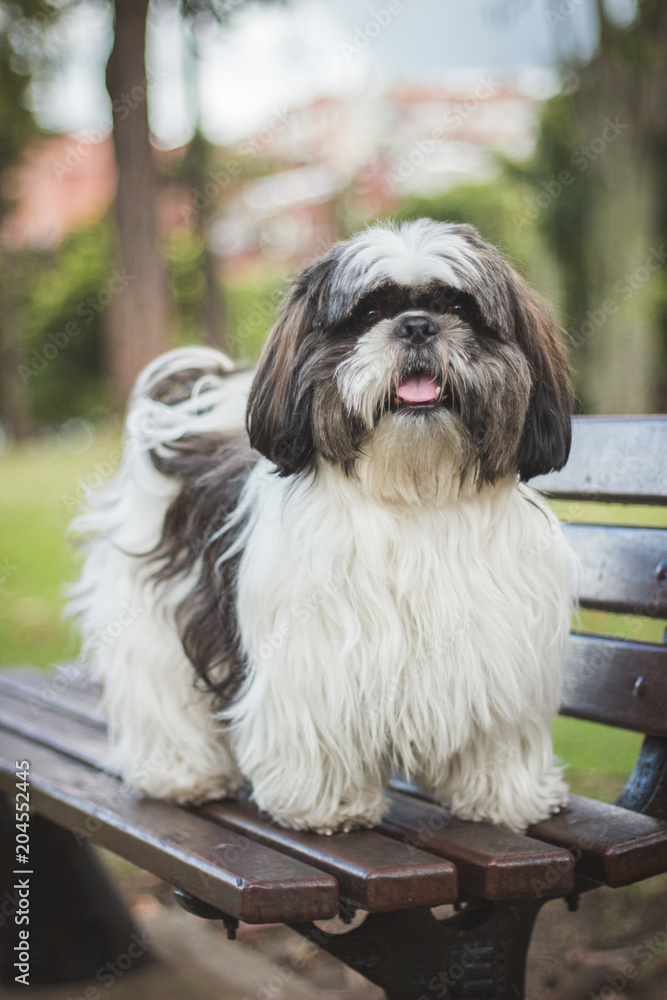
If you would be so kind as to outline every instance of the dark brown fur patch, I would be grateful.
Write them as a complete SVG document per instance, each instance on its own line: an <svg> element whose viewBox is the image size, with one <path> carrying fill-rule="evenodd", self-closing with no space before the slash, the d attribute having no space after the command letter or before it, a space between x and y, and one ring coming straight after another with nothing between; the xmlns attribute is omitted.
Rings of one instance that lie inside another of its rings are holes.
<svg viewBox="0 0 667 1000"><path fill-rule="evenodd" d="M151 455L156 468L162 473L178 480L181 485L166 514L161 539L152 557L156 564L153 580L160 582L177 579L197 571L196 583L178 607L176 620L184 650L204 686L214 693L219 704L228 703L235 695L244 677L245 667L238 630L236 608L236 586L240 553L219 563L220 558L238 537L244 526L240 523L222 533L227 518L236 508L249 474L259 456L250 448L245 432L232 435L207 434L187 436Z"/></svg>

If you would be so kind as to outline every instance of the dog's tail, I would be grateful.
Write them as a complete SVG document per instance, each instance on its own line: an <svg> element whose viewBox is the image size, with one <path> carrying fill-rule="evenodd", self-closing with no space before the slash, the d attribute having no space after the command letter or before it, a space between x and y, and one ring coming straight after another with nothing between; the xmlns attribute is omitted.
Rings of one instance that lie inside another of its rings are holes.
<svg viewBox="0 0 667 1000"><path fill-rule="evenodd" d="M113 637L109 633L123 628L122 621L132 618L133 608L146 598L140 572L160 540L166 513L182 484L165 470L172 446L180 440L243 433L247 398L253 372L236 370L233 363L223 353L201 345L175 349L155 359L140 374L130 398L125 428L123 455L115 478L100 489L87 491L86 506L72 522L71 532L84 547L85 557L80 579L68 589L69 601L65 614L79 619L84 641L85 659L102 662Z"/></svg>

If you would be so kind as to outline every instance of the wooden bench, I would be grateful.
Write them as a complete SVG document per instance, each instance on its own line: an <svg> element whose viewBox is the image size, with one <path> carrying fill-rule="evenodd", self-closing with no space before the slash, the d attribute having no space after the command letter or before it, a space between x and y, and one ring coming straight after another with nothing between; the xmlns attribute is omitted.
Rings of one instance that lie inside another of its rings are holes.
<svg viewBox="0 0 667 1000"><path fill-rule="evenodd" d="M0 788L6 793L0 818L0 969L4 982L13 983L19 931L13 916L27 905L15 884L29 886L31 983L90 977L110 958L126 953L136 930L87 843L105 846L174 885L181 906L202 917L223 920L231 936L239 920L251 923L284 922L382 987L392 1000L415 1000L422 997L522 998L526 955L534 919L545 900L561 896L574 908L578 894L601 885L624 886L667 870L667 646L573 632L566 667L562 713L646 734L635 769L615 806L573 795L569 808L520 835L500 827L461 821L399 782L392 784L390 809L378 830L324 837L282 829L260 814L247 798L188 809L136 796L107 767L106 726L97 706L98 693L73 665L49 673L21 668L0 673ZM538 484L554 497L572 500L664 505L667 500L667 418L577 418L572 456L564 472L541 479ZM667 619L667 529L570 524L566 529L583 565L582 607ZM31 819L29 864L17 860L15 813L16 762L29 761ZM366 920L347 934L329 935L312 923L340 913L346 922L359 910L369 911ZM438 921L429 908L453 902L458 912ZM168 767L168 746L163 760L151 764Z"/></svg>

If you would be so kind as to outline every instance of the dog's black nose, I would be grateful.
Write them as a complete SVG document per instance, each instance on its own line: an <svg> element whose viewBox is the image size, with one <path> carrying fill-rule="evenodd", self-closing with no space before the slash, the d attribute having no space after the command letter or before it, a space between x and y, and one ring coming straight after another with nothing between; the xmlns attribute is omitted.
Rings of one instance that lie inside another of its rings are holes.
<svg viewBox="0 0 667 1000"><path fill-rule="evenodd" d="M409 341L414 346L421 346L438 334L438 328L435 322L430 316L424 315L407 315L400 322L397 329L397 334L399 338Z"/></svg>

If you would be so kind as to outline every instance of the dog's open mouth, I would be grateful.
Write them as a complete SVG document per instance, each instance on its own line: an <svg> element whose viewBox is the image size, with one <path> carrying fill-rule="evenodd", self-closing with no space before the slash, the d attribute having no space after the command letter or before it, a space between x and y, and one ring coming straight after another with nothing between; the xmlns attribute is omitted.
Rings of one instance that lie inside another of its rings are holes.
<svg viewBox="0 0 667 1000"><path fill-rule="evenodd" d="M406 375L399 384L392 400L392 409L420 409L429 410L443 406L449 407L451 403L451 396L445 383L444 387L438 379L424 372L415 372Z"/></svg>
<svg viewBox="0 0 667 1000"><path fill-rule="evenodd" d="M396 391L396 399L399 404L420 405L429 404L437 402L440 396L441 387L436 380L424 375L417 375L407 379L400 384Z"/></svg>

